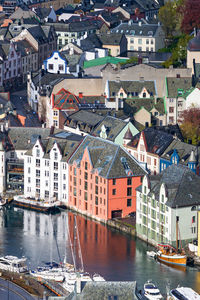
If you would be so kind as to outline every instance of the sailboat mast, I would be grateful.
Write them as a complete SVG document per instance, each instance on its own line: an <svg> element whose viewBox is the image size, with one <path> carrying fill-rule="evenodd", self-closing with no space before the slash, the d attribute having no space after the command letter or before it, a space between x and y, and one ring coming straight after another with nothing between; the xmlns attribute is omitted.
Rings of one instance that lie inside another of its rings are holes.
<svg viewBox="0 0 200 300"><path fill-rule="evenodd" d="M67 227L68 229L68 233L70 244L70 245L72 256L73 263L75 272L76 272L76 263L74 254L74 250L72 244L71 236L70 235L69 226Z"/></svg>
<svg viewBox="0 0 200 300"><path fill-rule="evenodd" d="M79 236L79 232L77 227L77 233L78 247L78 251L81 263L81 271L84 272L83 260L81 248Z"/></svg>
<svg viewBox="0 0 200 300"><path fill-rule="evenodd" d="M178 234L178 228L179 216L176 216L176 247L177 251L179 247Z"/></svg>

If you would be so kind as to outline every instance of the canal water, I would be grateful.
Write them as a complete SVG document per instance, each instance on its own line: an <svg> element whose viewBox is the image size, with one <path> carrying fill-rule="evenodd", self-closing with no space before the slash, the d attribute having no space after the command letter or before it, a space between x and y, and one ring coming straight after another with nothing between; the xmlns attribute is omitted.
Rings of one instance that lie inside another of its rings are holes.
<svg viewBox="0 0 200 300"><path fill-rule="evenodd" d="M184 269L178 269L167 266L158 262L151 258L147 257L146 251L150 249L147 244L140 240L126 235L95 222L80 216L76 216L76 226L74 220L74 215L70 212L63 211L59 214L52 216L36 212L11 207L0 211L0 256L7 255L25 256L28 260L28 265L32 269L42 265L46 262L52 261L63 262L65 256L69 263L73 263L72 248L74 249L76 263L78 267L82 266L80 257L82 256L85 271L91 274L98 273L105 277L106 280L127 281L136 280L139 287L142 287L145 282L150 279L157 283L162 292L166 294L166 287L174 288L179 285L191 287L195 290L200 293L200 269L193 267L188 267ZM79 240L81 248L77 246ZM82 255L79 254L81 249Z"/></svg>

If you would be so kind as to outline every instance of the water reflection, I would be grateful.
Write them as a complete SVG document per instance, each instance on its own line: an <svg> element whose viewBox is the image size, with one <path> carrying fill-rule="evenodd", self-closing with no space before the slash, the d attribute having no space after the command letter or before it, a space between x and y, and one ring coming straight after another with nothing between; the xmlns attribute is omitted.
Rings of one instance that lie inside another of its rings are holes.
<svg viewBox="0 0 200 300"><path fill-rule="evenodd" d="M141 287L147 279L151 279L157 283L164 293L168 283L171 288L177 287L178 284L191 287L200 293L200 271L196 268L186 268L186 271L172 268L156 261L146 256L147 244L135 238L131 238L116 231L108 228L104 225L95 222L77 215L77 221L84 266L85 270L92 274L99 273L108 280L136 280ZM21 209L16 210L12 209L0 213L0 255L5 255L7 254L20 256L25 255L28 259L31 268L34 268L50 260L63 261L65 255L70 263L73 263L68 231L73 242L74 237L74 215L70 212L62 212L61 214L50 217L49 215ZM77 262L80 266L78 251L76 247Z"/></svg>

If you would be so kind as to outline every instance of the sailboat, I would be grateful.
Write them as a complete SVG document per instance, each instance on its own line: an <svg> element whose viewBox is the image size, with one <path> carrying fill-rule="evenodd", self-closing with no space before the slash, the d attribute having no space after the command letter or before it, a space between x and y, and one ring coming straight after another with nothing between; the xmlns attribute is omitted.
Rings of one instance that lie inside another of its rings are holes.
<svg viewBox="0 0 200 300"><path fill-rule="evenodd" d="M183 249L179 249L178 240L178 234L179 230L178 229L178 224L179 218L180 217L176 216L176 248L168 244L158 244L158 246L157 259L162 262L169 264L184 266L186 266L187 261L187 257Z"/></svg>

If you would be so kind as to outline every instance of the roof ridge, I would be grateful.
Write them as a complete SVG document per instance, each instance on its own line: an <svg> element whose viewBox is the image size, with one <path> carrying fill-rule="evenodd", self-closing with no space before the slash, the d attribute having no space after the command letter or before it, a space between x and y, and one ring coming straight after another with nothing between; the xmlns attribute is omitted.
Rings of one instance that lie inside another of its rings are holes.
<svg viewBox="0 0 200 300"><path fill-rule="evenodd" d="M117 149L114 156L111 164L107 172L106 177L107 178L108 178L110 171L114 163L116 157L119 151L120 147L118 144Z"/></svg>

